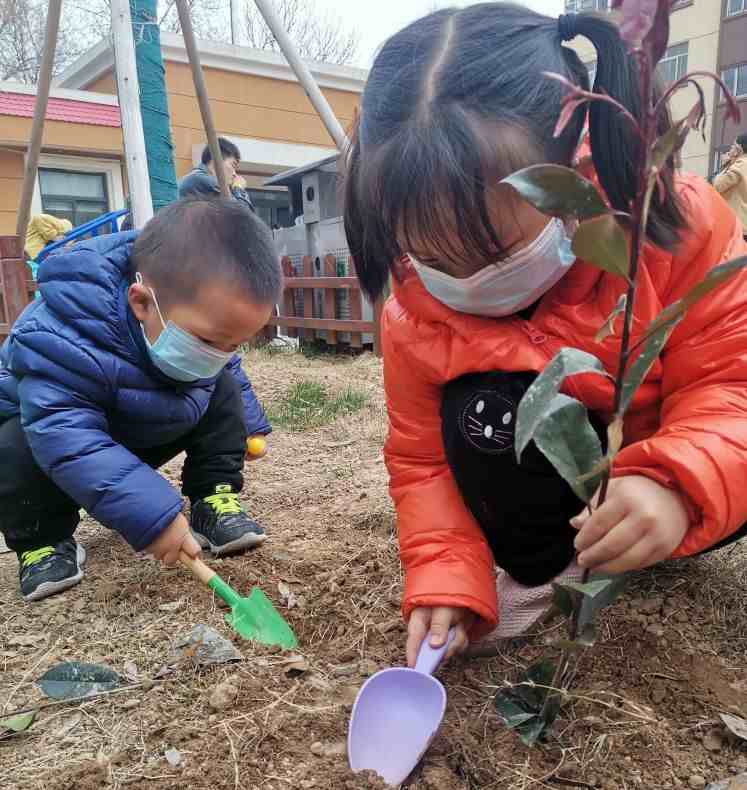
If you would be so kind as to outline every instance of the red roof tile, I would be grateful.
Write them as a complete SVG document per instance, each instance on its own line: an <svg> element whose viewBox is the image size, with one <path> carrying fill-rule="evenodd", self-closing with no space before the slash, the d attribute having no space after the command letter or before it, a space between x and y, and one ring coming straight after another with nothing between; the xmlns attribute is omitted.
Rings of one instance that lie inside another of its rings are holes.
<svg viewBox="0 0 747 790"><path fill-rule="evenodd" d="M121 122L119 108L113 105L50 97L47 106L46 120L113 127L121 127ZM33 117L35 96L24 94L0 91L0 115L5 115L21 117Z"/></svg>

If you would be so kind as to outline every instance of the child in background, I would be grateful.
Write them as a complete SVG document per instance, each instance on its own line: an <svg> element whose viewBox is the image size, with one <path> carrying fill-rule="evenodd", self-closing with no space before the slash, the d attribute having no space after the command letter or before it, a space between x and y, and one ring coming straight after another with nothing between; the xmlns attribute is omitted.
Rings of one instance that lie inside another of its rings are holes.
<svg viewBox="0 0 747 790"><path fill-rule="evenodd" d="M261 544L266 535L238 503L248 437L268 434L271 429L234 352L264 326L281 290L281 272L270 232L258 218L237 201L215 198L178 202L164 208L141 230L92 239L50 256L40 267L41 299L28 307L14 325L0 355L0 531L18 556L21 593L27 601L39 600L81 581L86 551L73 538L82 508L107 527L117 530L135 550L143 550L170 565L177 562L181 550L194 558L206 546L218 556ZM191 500L191 524L182 514L182 495L154 470L185 451L181 492Z"/></svg>
<svg viewBox="0 0 747 790"><path fill-rule="evenodd" d="M594 339L627 286L623 280L574 259L565 222L541 214L499 181L514 171L538 163L574 164L587 113L593 168L614 209L627 210L634 195L640 147L626 119L602 101L577 110L562 135L553 137L564 87L542 75L554 71L588 90L587 71L575 52L562 44L582 35L597 48L596 90L606 92L640 118L637 76L616 27L602 16L586 14L550 18L513 4L486 3L432 13L396 34L381 49L370 72L347 164L345 225L358 276L371 300L381 295L391 273L394 290L383 311L384 376L390 426L385 453L398 520L401 557L406 572L403 612L408 622L407 658L410 667L427 632L434 647L444 643L449 626L457 628L450 655L497 628L497 636L513 636L529 628L549 605L553 578L579 576L583 567L616 574L717 547L745 534L747 443L747 274L739 274L689 310L635 398L626 420L625 446L617 457L607 502L591 516L533 444L518 463L512 443L517 406L530 383L559 349L568 345L597 355L609 371L615 372L620 338ZM667 194L654 197L639 275L632 344L662 307L677 300L715 265L747 253L740 225L715 191L697 176L675 174L671 163L662 175ZM567 391L586 405L600 434L611 418L613 384L599 376L578 376L566 382Z"/></svg>

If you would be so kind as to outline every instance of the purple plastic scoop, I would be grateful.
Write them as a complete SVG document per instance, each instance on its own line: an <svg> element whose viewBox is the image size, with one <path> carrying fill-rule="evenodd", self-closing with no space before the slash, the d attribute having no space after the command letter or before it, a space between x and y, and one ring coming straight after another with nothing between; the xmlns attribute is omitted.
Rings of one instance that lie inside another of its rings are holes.
<svg viewBox="0 0 747 790"><path fill-rule="evenodd" d="M392 668L380 671L367 680L359 692L352 711L348 736L348 753L350 766L353 772L373 770L390 785L397 785L403 782L412 771L428 748L440 725L446 708L446 693L444 687L432 674L437 668L454 636L453 628L449 633L446 644L438 649L431 649L428 636L422 643L414 669L404 668Z"/></svg>

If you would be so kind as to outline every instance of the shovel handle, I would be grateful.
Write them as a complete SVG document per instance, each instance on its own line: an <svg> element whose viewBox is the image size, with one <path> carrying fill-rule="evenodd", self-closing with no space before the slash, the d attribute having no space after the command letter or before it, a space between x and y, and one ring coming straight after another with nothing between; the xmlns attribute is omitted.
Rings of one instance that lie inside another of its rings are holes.
<svg viewBox="0 0 747 790"><path fill-rule="evenodd" d="M212 578L216 576L216 573L200 559L191 557L181 550L179 557L179 561L189 570L193 573L193 575L206 585L208 585Z"/></svg>

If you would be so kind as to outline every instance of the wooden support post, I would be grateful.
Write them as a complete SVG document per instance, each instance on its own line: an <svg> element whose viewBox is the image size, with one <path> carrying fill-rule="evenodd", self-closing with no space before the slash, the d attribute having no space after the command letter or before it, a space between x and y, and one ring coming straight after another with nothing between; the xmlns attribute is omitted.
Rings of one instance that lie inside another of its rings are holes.
<svg viewBox="0 0 747 790"><path fill-rule="evenodd" d="M287 281L291 279L296 275L290 257L284 256L281 261L284 277L286 280L286 286L283 293L283 299L282 314L286 316L296 316L294 291L289 287ZM296 328L286 327L283 332L289 337L294 338L298 336L298 332Z"/></svg>
<svg viewBox="0 0 747 790"><path fill-rule="evenodd" d="M223 166L223 160L210 108L207 90L201 65L187 0L176 0L176 5L194 84L203 123L206 133L216 176L222 195L227 198L231 196L230 186L227 182Z"/></svg>
<svg viewBox="0 0 747 790"><path fill-rule="evenodd" d="M322 318L329 319L336 319L336 291L330 288L324 289L323 309L324 307ZM329 254L324 257L324 277L336 277L336 259L334 255ZM326 334L326 341L328 345L337 345L337 333L332 330L328 330Z"/></svg>
<svg viewBox="0 0 747 790"><path fill-rule="evenodd" d="M307 288L303 288L303 318L313 318L313 289ZM313 264L313 257L306 255L303 259L303 277L314 277ZM315 337L315 329L304 329L302 335L305 340L313 340Z"/></svg>
<svg viewBox="0 0 747 790"><path fill-rule="evenodd" d="M143 227L153 215L153 210L146 150L140 105L140 94L129 0L111 0L112 32L115 56L115 68L119 101L133 227L137 229Z"/></svg>
<svg viewBox="0 0 747 790"><path fill-rule="evenodd" d="M374 336L373 349L375 356L380 357L382 356L381 336L381 320L385 297L380 297L376 301L374 305L373 321L374 325Z"/></svg>
<svg viewBox="0 0 747 790"><path fill-rule="evenodd" d="M42 139L50 89L60 21L62 0L49 0L46 23L44 45L36 93L31 133L26 159L24 177L16 222L16 235L25 242L26 232L28 225L42 144Z"/></svg>
<svg viewBox="0 0 747 790"><path fill-rule="evenodd" d="M29 303L29 297L27 279L28 268L25 262L21 238L17 236L0 236L0 291L3 309L0 313L0 340L8 335L14 322Z"/></svg>
<svg viewBox="0 0 747 790"><path fill-rule="evenodd" d="M349 293L350 315L350 319L354 321L362 321L362 297L360 289L351 289ZM351 347L358 348L363 346L361 333L351 333L351 338L350 343Z"/></svg>

